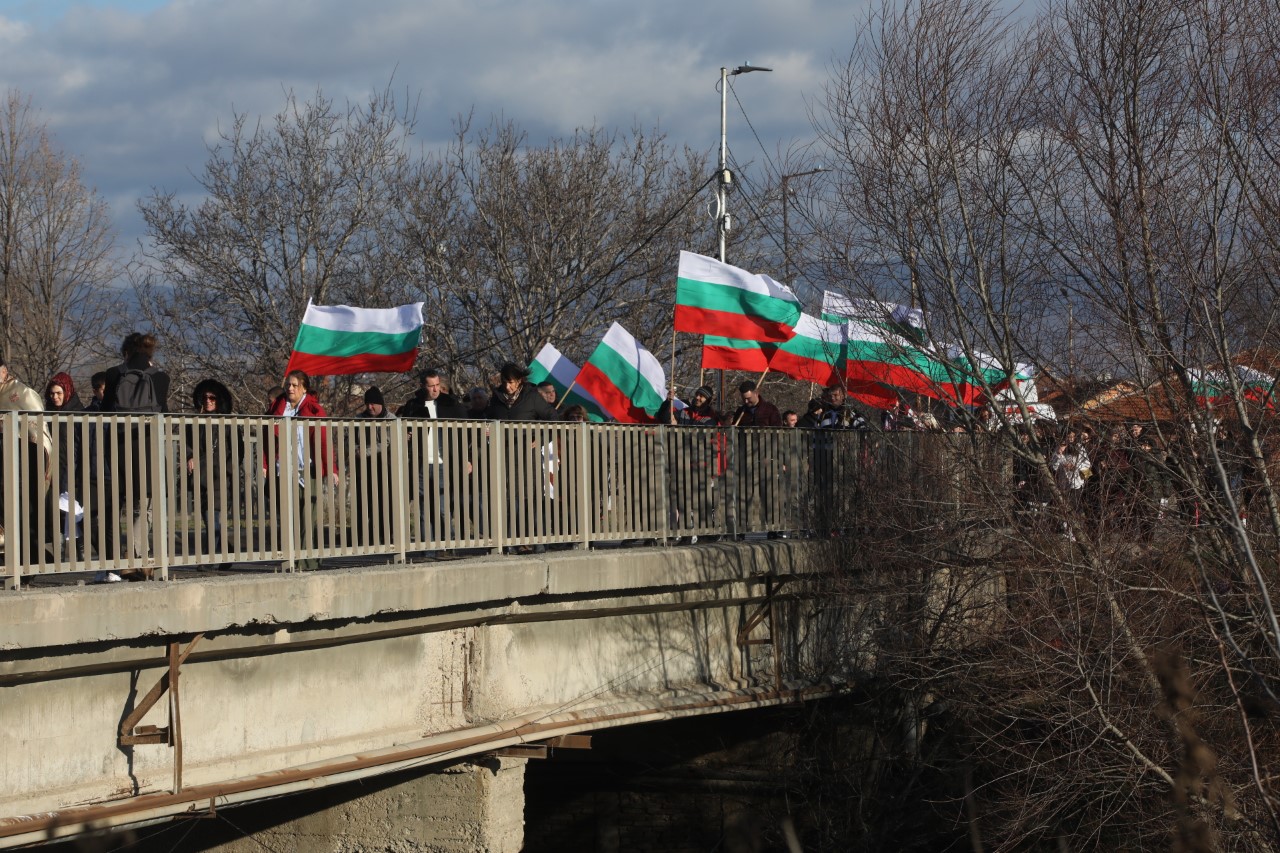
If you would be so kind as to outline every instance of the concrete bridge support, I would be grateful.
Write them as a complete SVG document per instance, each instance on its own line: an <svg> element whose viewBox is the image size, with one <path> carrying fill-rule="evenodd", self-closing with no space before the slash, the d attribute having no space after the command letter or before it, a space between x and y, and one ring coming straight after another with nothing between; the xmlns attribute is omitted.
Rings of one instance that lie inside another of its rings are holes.
<svg viewBox="0 0 1280 853"><path fill-rule="evenodd" d="M180 849L201 850L210 853L261 853L265 848L280 853L346 853L358 850L392 851L402 853L518 853L524 846L524 783L526 758L489 757L426 772L414 771L323 789L304 797L294 797L240 808L211 819L202 819ZM174 831L171 827L164 835L144 840L138 850L172 850Z"/></svg>
<svg viewBox="0 0 1280 853"><path fill-rule="evenodd" d="M0 848L69 837L94 827L143 825L165 817L197 823L238 805L357 782L371 789L378 779L616 726L782 705L841 693L853 678L845 648L856 632L844 608L824 608L813 579L829 559L821 542L771 543L546 555L524 560L462 560L442 564L370 567L290 575L249 575L202 581L57 589L0 597ZM508 812L518 829L521 797L497 794L478 798L474 847L403 846L407 849L506 849ZM508 786L505 768L484 784ZM382 808L390 827L399 805L389 804ZM483 812L499 799L505 811Z"/></svg>

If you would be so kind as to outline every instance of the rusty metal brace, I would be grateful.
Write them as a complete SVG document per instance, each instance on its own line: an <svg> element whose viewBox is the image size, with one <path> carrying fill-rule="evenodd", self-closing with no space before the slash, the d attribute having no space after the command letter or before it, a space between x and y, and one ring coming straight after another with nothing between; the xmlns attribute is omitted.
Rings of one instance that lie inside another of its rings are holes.
<svg viewBox="0 0 1280 853"><path fill-rule="evenodd" d="M773 643L772 628L774 617L774 598L780 588L787 583L788 579L784 578L776 580L773 576L766 576L766 591L764 599L754 612L750 615L739 629L736 638L737 646L742 647L753 645L767 645ZM766 621L770 622L770 636L754 639L749 636L759 625Z"/></svg>
<svg viewBox="0 0 1280 853"><path fill-rule="evenodd" d="M185 662L204 634L196 634L184 650L178 642L168 643L168 669L121 723L118 735L118 745L122 747L150 744L166 744L174 749L174 772L173 793L179 793L182 787L182 749L179 694L179 673L181 664ZM141 720L158 702L167 691L169 695L169 725L165 727L150 725L138 725Z"/></svg>
<svg viewBox="0 0 1280 853"><path fill-rule="evenodd" d="M789 578L777 579L771 575L765 578L766 585L765 598L739 629L736 639L739 649L754 645L768 645L772 647L775 682L776 689L781 693L783 686L781 664L781 650L774 636L777 623L776 596L779 590L788 582ZM769 628L768 636L753 639L751 635L756 628L767 621Z"/></svg>

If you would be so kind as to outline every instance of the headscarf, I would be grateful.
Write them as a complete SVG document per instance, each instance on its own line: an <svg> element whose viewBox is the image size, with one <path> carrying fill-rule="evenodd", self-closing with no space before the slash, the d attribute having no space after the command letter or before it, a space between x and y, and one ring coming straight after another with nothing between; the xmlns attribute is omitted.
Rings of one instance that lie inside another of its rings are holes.
<svg viewBox="0 0 1280 853"><path fill-rule="evenodd" d="M46 408L51 410L55 408L52 404L50 391L56 386L60 386L64 392L64 400L62 406L56 408L60 410L65 410L74 406L72 401L76 399L74 382L69 374L65 372L59 372L52 377L46 386L45 393L45 400Z"/></svg>

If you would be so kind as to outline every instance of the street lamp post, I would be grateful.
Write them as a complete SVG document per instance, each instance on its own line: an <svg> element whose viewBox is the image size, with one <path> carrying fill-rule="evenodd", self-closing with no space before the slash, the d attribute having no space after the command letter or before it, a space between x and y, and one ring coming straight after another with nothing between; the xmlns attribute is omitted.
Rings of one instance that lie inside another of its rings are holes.
<svg viewBox="0 0 1280 853"><path fill-rule="evenodd" d="M771 68L752 66L749 61L731 71L726 67L721 67L720 72L721 111L720 148L717 179L717 223L719 259L722 263L726 263L726 236L731 227L731 218L727 210L727 194L734 177L727 167L727 99L728 77L755 71L772 72ZM726 405L724 369L719 370L720 400L722 406Z"/></svg>
<svg viewBox="0 0 1280 853"><path fill-rule="evenodd" d="M781 175L782 213L782 236L784 259L784 268L783 275L786 283L792 284L789 244L789 223L788 219L789 197L788 183L791 179L813 175L826 171L825 167L818 167L799 173Z"/></svg>
<svg viewBox="0 0 1280 853"><path fill-rule="evenodd" d="M718 184L717 197L717 226L719 246L719 260L726 263L726 236L731 227L731 218L727 210L727 191L733 181L733 177L727 166L727 99L728 77L755 71L771 72L771 68L753 66L748 62L730 71L727 67L720 68L721 114L720 149L717 180Z"/></svg>

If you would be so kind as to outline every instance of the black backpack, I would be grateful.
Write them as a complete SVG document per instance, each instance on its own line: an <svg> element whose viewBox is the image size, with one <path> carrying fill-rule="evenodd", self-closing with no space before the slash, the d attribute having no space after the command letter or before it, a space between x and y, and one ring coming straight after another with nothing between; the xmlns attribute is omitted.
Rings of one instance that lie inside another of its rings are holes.
<svg viewBox="0 0 1280 853"><path fill-rule="evenodd" d="M115 411L123 413L161 413L161 407L156 391L153 378L159 371L154 366L144 369L128 368L122 364L122 373L116 389L116 400Z"/></svg>

